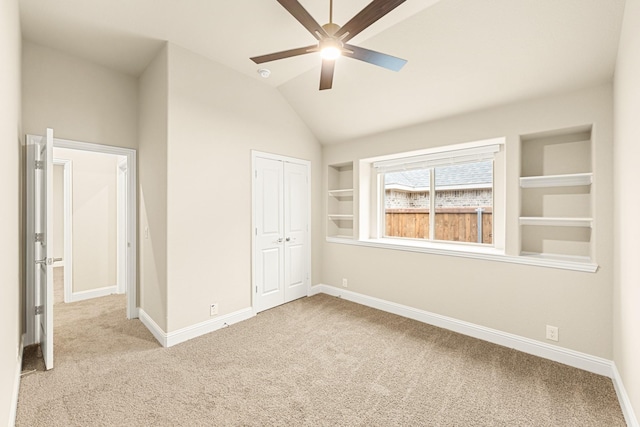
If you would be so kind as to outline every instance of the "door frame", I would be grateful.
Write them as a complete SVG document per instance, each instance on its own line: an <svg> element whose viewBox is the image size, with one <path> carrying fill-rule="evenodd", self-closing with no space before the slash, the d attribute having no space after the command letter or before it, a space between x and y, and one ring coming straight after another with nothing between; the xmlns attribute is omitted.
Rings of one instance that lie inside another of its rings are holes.
<svg viewBox="0 0 640 427"><path fill-rule="evenodd" d="M53 147L70 149L122 156L127 158L126 190L126 233L128 237L128 249L126 259L126 282L127 306L126 313L128 319L138 318L137 295L137 198L136 190L137 183L137 173L136 150L134 149L91 143L55 138Z"/></svg>
<svg viewBox="0 0 640 427"><path fill-rule="evenodd" d="M119 158L116 172L117 174L117 252L117 281L116 288L118 294L126 293L127 273L126 247L127 225L126 215L127 193L127 182L129 171L128 163L127 159Z"/></svg>
<svg viewBox="0 0 640 427"><path fill-rule="evenodd" d="M55 158L54 154L53 164L63 166L63 226L64 230L63 237L64 254L62 262L65 270L64 279L64 302L68 303L72 301L72 289L73 279L72 274L66 274L73 271L73 255L72 246L73 238L72 216L73 196L72 192L73 178L73 164L72 160L68 159Z"/></svg>
<svg viewBox="0 0 640 427"><path fill-rule="evenodd" d="M256 294L255 290L257 287L256 278L256 235L257 229L256 206L256 197L257 193L256 180L256 161L257 157L273 160L306 165L308 168L308 173L307 192L309 196L307 199L307 240L308 248L306 257L308 277L307 282L307 295L311 290L311 279L312 275L311 266L311 248L312 244L311 235L311 178L312 174L311 165L311 161L297 158L270 153L255 150L251 150L251 213L251 227L250 231L251 237L251 302L253 314L257 314Z"/></svg>

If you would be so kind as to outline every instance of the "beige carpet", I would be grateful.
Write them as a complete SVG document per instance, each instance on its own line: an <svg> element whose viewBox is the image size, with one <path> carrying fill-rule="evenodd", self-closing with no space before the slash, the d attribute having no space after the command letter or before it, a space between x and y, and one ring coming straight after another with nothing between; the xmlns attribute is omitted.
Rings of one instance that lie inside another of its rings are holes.
<svg viewBox="0 0 640 427"><path fill-rule="evenodd" d="M264 312L249 320L168 349L162 349L138 320L126 321L124 296L116 295L55 307L55 370L38 372L22 377L17 422L19 426L417 426L625 426L611 380L609 379L325 295L310 297Z"/></svg>

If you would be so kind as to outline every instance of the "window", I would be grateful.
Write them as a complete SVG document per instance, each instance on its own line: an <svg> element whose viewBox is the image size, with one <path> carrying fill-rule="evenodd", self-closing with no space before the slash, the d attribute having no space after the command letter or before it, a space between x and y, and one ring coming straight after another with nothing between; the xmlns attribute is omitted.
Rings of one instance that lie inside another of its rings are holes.
<svg viewBox="0 0 640 427"><path fill-rule="evenodd" d="M493 160L485 160L439 167L415 169L384 173L384 237L393 237L488 244L492 244L493 172Z"/></svg>
<svg viewBox="0 0 640 427"><path fill-rule="evenodd" d="M489 140L400 154L361 161L360 194L360 206L361 240L374 240L402 247L411 246L467 251L504 250L504 154L502 150L504 139Z"/></svg>

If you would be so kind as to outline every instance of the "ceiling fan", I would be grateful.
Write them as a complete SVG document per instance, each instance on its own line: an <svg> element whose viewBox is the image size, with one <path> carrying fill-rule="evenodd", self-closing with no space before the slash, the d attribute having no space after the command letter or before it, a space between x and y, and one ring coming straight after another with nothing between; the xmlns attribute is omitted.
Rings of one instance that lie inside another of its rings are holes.
<svg viewBox="0 0 640 427"><path fill-rule="evenodd" d="M399 71L407 61L402 59L346 43L365 29L407 0L374 0L342 27L333 22L333 0L330 1L329 23L321 26L316 21L297 0L276 0L318 40L317 44L249 58L257 64L292 57L314 52L321 52L322 60L320 83L320 90L331 89L334 75L335 61L341 55L362 61L395 71Z"/></svg>

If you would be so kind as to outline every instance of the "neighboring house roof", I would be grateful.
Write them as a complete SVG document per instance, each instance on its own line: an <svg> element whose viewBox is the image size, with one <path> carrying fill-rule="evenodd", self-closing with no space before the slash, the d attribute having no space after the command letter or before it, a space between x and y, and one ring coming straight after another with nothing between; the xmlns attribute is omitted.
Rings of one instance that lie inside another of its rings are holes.
<svg viewBox="0 0 640 427"><path fill-rule="evenodd" d="M450 166L436 167L436 184L439 188L454 189L477 188L491 188L493 181L492 173L493 169L491 161L468 163ZM390 172L385 174L385 184L386 188L390 188L409 191L428 191L430 186L430 175L428 169L416 169L406 171Z"/></svg>

